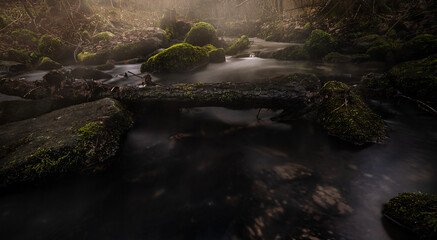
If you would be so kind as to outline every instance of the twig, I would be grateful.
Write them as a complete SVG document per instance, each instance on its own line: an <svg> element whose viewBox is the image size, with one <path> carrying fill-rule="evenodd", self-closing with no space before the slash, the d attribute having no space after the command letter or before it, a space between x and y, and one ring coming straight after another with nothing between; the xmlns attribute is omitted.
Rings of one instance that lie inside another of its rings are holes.
<svg viewBox="0 0 437 240"><path fill-rule="evenodd" d="M128 73L132 74L132 75L142 79L143 78L139 75L132 73L134 72L128 71Z"/></svg>
<svg viewBox="0 0 437 240"><path fill-rule="evenodd" d="M36 90L43 87L39 86L37 87L32 89L23 96L23 98L26 98L29 94L35 90Z"/></svg>
<svg viewBox="0 0 437 240"><path fill-rule="evenodd" d="M0 32L7 28L11 25L18 21L19 20L20 20L23 15L24 14L20 13L20 16L16 19L1 29L0 28Z"/></svg>
<svg viewBox="0 0 437 240"><path fill-rule="evenodd" d="M437 110L432 107L429 105L419 100L415 99L412 98L402 94L401 92L398 92L397 96L401 97L403 98L417 103L419 107L420 108L426 111L435 115L437 115Z"/></svg>

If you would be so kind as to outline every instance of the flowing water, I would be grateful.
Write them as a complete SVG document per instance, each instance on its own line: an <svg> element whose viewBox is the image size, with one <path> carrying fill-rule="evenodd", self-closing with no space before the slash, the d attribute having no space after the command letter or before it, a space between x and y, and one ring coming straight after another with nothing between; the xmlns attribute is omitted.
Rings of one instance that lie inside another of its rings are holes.
<svg viewBox="0 0 437 240"><path fill-rule="evenodd" d="M371 105L383 116L389 128L389 139L384 143L356 147L326 135L316 124L302 120L284 124L268 120L279 112L263 109L257 118L258 110L233 110L222 108L165 109L159 107L137 114L136 125L126 134L118 160L110 171L96 176L82 177L20 188L1 190L0 195L0 239L359 239L415 239L382 218L381 211L384 202L402 192L420 192L437 193L437 162L435 157L437 146L437 125L434 117L422 113L413 106L370 101ZM230 59L226 63L212 65L191 75L179 75L179 80L187 82L242 81L262 80L270 72L276 74L293 70L315 72L333 77L345 76L353 81L369 69L355 65L332 65L303 62L284 62L254 58ZM136 85L139 81L132 77L128 79L111 79L109 83L120 85ZM178 76L153 76L158 83L175 82ZM121 72L139 68L136 64L120 66Z"/></svg>

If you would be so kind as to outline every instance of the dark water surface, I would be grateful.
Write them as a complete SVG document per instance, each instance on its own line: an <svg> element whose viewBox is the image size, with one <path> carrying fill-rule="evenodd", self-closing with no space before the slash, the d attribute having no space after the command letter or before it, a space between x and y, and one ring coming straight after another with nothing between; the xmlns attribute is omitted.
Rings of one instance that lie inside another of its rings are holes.
<svg viewBox="0 0 437 240"><path fill-rule="evenodd" d="M400 192L421 192L436 193L437 185L437 162L435 157L437 146L437 126L433 117L426 116L410 108L401 108L386 104L381 106L388 114L385 119L390 128L390 139L384 144L354 147L326 135L314 124L304 121L298 121L286 124L272 122L267 119L276 113L266 110L261 112L261 122L256 120L257 110L238 111L219 108L198 108L189 110L159 111L138 116L137 124L128 132L119 160L110 172L94 177L80 177L76 179L5 191L0 194L0 239L246 239L251 238L278 239L344 239L414 239L382 220L380 212L383 203Z"/></svg>

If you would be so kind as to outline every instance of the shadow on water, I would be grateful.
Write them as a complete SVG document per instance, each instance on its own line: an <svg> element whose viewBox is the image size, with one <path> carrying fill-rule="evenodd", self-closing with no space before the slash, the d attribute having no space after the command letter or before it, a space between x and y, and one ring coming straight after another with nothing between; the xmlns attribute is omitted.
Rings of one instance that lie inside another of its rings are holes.
<svg viewBox="0 0 437 240"><path fill-rule="evenodd" d="M268 120L277 113L267 110L261 111L261 121L256 120L257 110L231 110L220 108L197 108L189 110L164 110L147 111L137 116L137 124L126 136L119 160L111 171L94 177L83 177L30 187L9 190L0 194L0 239L246 239L250 238L273 239L277 237L301 239L388 239L409 239L408 235L381 220L381 207L384 202L401 192L424 192L435 193L437 178L435 152L437 145L437 127L433 118L407 108L386 105L397 113L386 121L391 129L390 138L385 144L354 147L326 135L314 124L304 121L296 121L289 124L277 123Z"/></svg>

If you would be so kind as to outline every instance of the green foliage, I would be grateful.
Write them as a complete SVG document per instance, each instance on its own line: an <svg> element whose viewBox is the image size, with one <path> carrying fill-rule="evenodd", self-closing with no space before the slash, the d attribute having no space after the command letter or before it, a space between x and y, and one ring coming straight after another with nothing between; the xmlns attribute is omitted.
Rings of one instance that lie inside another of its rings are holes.
<svg viewBox="0 0 437 240"><path fill-rule="evenodd" d="M431 195L420 193L403 193L388 201L384 208L383 213L389 217L395 220L422 237L427 237L437 233L437 195Z"/></svg>
<svg viewBox="0 0 437 240"><path fill-rule="evenodd" d="M369 108L366 105L354 91L350 87L343 83L334 81L331 81L326 83L320 91L320 95L323 100L318 109L317 114L317 118L318 120L329 134L336 136L343 140L351 142L360 145L369 142L378 141L385 137L385 126L383 120Z"/></svg>
<svg viewBox="0 0 437 240"><path fill-rule="evenodd" d="M37 68L40 70L47 70L58 69L62 67L63 66L59 63L55 61L54 61L48 57L42 57L40 60L39 64Z"/></svg>
<svg viewBox="0 0 437 240"><path fill-rule="evenodd" d="M146 62L141 65L141 72L183 72L190 71L197 67L207 64L209 60L208 56L207 49L186 43L181 43L168 48L161 52L149 58L147 62Z"/></svg>
<svg viewBox="0 0 437 240"><path fill-rule="evenodd" d="M16 40L23 44L32 45L36 44L38 41L38 37L36 33L27 29L21 29L12 32L11 35L15 41Z"/></svg>
<svg viewBox="0 0 437 240"><path fill-rule="evenodd" d="M309 39L305 42L305 47L309 54L312 59L319 59L323 57L327 54L331 52L336 47L336 43L330 34L318 29L317 29L313 31L312 32Z"/></svg>
<svg viewBox="0 0 437 240"><path fill-rule="evenodd" d="M55 59L58 54L61 50L63 46L63 44L59 39L51 37L47 35L43 35L40 39L39 41L38 48L41 53L45 56L47 56Z"/></svg>
<svg viewBox="0 0 437 240"><path fill-rule="evenodd" d="M389 75L392 80L397 88L405 94L422 99L426 99L437 100L437 78L436 74L437 68L437 54L435 54L423 59L411 61L399 64L394 67L389 71Z"/></svg>
<svg viewBox="0 0 437 240"><path fill-rule="evenodd" d="M113 34L109 32L102 32L97 34L92 37L92 41L95 43L114 37L114 34Z"/></svg>
<svg viewBox="0 0 437 240"><path fill-rule="evenodd" d="M188 43L195 46L203 46L209 44L213 44L217 39L217 32L216 30L211 24L203 22L201 22L194 24L194 25L188 33L185 39L185 43Z"/></svg>
<svg viewBox="0 0 437 240"><path fill-rule="evenodd" d="M226 54L229 55L233 55L237 54L237 53L249 48L250 44L249 38L245 35L244 35L239 38L234 40L226 50Z"/></svg>

